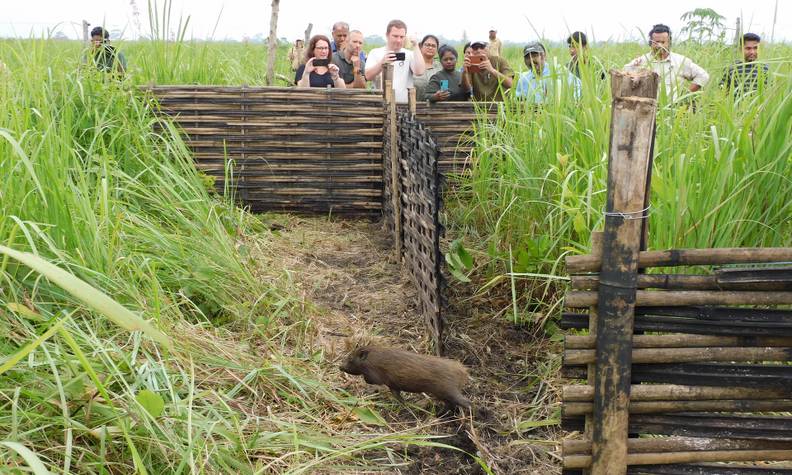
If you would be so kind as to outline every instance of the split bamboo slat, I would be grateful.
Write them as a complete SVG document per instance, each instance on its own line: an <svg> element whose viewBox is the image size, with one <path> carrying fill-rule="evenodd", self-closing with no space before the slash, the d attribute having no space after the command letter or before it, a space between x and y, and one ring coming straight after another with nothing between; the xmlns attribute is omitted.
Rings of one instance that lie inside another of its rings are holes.
<svg viewBox="0 0 792 475"><path fill-rule="evenodd" d="M220 190L227 186L225 168L230 159L234 164L232 185L236 196L255 212L280 211L315 214L378 215L382 208L383 179L382 174L383 104L381 91L281 88L273 87L153 86L145 89L155 100L157 110L171 118L185 136L194 156L198 169L215 178L215 186Z"/></svg>

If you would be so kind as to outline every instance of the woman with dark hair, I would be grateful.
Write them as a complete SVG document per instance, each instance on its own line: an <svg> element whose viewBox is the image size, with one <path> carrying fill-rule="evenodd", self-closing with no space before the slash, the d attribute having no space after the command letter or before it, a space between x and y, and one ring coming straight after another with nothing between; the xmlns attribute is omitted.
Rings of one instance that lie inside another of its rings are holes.
<svg viewBox="0 0 792 475"><path fill-rule="evenodd" d="M416 90L416 96L420 101L423 97L426 86L433 75L441 69L440 63L436 60L437 51L439 46L439 39L434 35L428 34L418 43L425 66L425 74L414 76L414 86Z"/></svg>
<svg viewBox="0 0 792 475"><path fill-rule="evenodd" d="M439 51L440 61L442 69L434 74L427 85L423 95L420 99L432 102L445 101L464 101L468 100L470 96L470 92L462 88L462 73L456 69L458 54L456 50L451 46L443 45Z"/></svg>
<svg viewBox="0 0 792 475"><path fill-rule="evenodd" d="M306 50L306 59L305 64L300 65L295 74L295 82L298 87L326 87L345 88L344 80L339 76L339 69L337 65L330 63L330 41L325 35L315 35L311 39Z"/></svg>

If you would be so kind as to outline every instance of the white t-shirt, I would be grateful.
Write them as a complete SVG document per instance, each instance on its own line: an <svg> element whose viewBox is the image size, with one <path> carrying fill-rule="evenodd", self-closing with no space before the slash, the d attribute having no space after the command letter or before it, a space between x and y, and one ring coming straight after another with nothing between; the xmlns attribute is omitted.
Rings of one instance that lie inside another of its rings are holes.
<svg viewBox="0 0 792 475"><path fill-rule="evenodd" d="M394 61L393 86L395 93L395 98L397 103L408 103L408 89L413 87L413 75L412 67L414 59L413 51L402 48L399 52L405 52L405 61ZM378 64L389 50L385 47L380 47L372 50L369 54L366 61L368 65ZM373 79L375 88L382 89L382 72Z"/></svg>

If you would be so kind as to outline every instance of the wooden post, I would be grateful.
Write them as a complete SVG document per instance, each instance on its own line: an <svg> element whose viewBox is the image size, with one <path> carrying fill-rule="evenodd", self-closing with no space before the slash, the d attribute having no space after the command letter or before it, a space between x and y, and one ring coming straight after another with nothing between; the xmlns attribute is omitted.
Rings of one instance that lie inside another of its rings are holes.
<svg viewBox="0 0 792 475"><path fill-rule="evenodd" d="M90 23L83 19L82 23L83 35L83 39L86 47L90 45L91 38L90 35Z"/></svg>
<svg viewBox="0 0 792 475"><path fill-rule="evenodd" d="M408 88L408 108L411 116L414 117L416 114L417 107L416 100L416 88Z"/></svg>
<svg viewBox="0 0 792 475"><path fill-rule="evenodd" d="M391 183L390 183L394 225L395 257L397 262L401 264L402 249L403 245L400 186L400 160L398 142L397 109L395 94L392 83L392 65L386 65L383 71L383 88L385 100L388 109L389 131L389 140L390 146L389 150L391 171Z"/></svg>
<svg viewBox="0 0 792 475"><path fill-rule="evenodd" d="M591 235L591 255L601 259L603 240L603 231L593 231ZM589 307L589 336L596 341L597 309L596 305ZM592 440L593 436L593 418L591 413L587 413L585 417L585 431L586 439ZM596 368L596 364L587 364L587 383L593 385L595 380ZM568 349L565 341L565 350Z"/></svg>
<svg viewBox="0 0 792 475"><path fill-rule="evenodd" d="M307 49L310 40L312 28L313 28L313 24L309 23L304 33L304 44Z"/></svg>
<svg viewBox="0 0 792 475"><path fill-rule="evenodd" d="M265 81L268 86L273 86L275 74L274 72L274 68L277 52L277 26L280 0L272 0L272 8L270 24L270 31L268 41L268 52L266 77Z"/></svg>
<svg viewBox="0 0 792 475"><path fill-rule="evenodd" d="M638 254L640 250L646 195L646 188L656 111L656 90L648 91L653 85L656 89L658 76L650 71L629 74L612 71L611 76L614 95L612 112L608 188L597 314L597 338L592 441L592 475L625 475L627 470L627 447L634 309L638 268ZM653 93L635 97L634 91L645 91Z"/></svg>

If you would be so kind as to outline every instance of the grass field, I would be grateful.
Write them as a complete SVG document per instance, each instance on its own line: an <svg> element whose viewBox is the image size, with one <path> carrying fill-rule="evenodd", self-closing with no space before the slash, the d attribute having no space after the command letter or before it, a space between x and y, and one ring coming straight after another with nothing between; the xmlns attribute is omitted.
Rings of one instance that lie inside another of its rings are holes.
<svg viewBox="0 0 792 475"><path fill-rule="evenodd" d="M269 240L266 218L252 216L207 191L206 180L193 169L188 151L178 133L152 116L131 87L142 84L263 84L266 60L263 45L152 41L121 45L130 63L129 81L117 84L80 67L83 50L81 43L31 39L0 41L0 59L8 65L0 85L0 249L0 465L75 473L315 473L391 466L405 458L404 444L435 444L416 427L389 434L335 425L341 414L377 424L376 404L358 399L324 379L325 355L311 344L312 325L287 275L276 269L264 272L251 257ZM510 100L495 124L479 124L476 133L476 165L448 201L447 221L476 256L478 279L499 289L512 275L519 282L515 320L552 317L557 289L531 274L562 275L560 260L565 254L587 251L590 232L602 223L610 99L606 86L588 75L580 104L562 94L540 113ZM791 47L772 44L762 53L773 69L772 83L762 94L739 101L710 86L697 100L697 109L660 102L654 171L651 247L762 246L792 245L792 110ZM678 49L698 61L717 78L732 56L728 48L682 46ZM620 66L646 49L641 44L597 45L592 52L608 66ZM557 69L567 60L564 49L551 49ZM162 331L136 332L143 317ZM282 47L277 63L280 74L290 76ZM512 66L520 65L518 47L507 50ZM59 267L66 275L32 258L34 254ZM124 308L107 303L105 293Z"/></svg>

